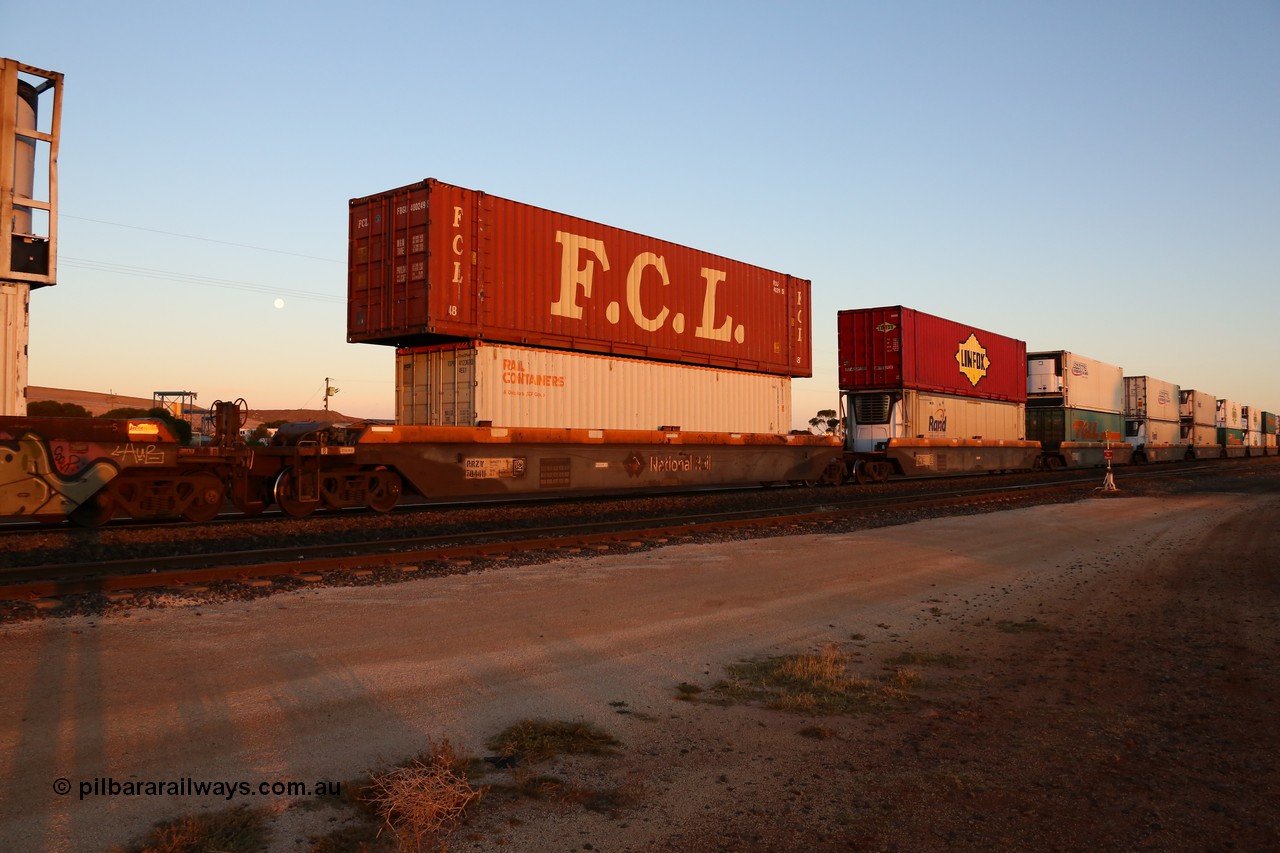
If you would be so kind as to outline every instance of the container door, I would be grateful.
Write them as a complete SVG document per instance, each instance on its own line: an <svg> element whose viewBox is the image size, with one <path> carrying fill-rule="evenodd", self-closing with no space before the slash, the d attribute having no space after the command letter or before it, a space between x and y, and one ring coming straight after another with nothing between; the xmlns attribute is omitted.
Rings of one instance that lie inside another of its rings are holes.
<svg viewBox="0 0 1280 853"><path fill-rule="evenodd" d="M901 387L903 383L903 316L900 308L890 308L844 311L838 313L839 382L842 389L887 388Z"/></svg>
<svg viewBox="0 0 1280 853"><path fill-rule="evenodd" d="M426 293L428 301L425 305L431 324L429 331L464 337L478 335L477 298L481 288L478 277L481 235L484 229L480 201L485 194L432 180L427 182L430 188L430 206L425 212L424 226L429 237L423 246L430 251L429 258L424 256L420 268L427 272Z"/></svg>

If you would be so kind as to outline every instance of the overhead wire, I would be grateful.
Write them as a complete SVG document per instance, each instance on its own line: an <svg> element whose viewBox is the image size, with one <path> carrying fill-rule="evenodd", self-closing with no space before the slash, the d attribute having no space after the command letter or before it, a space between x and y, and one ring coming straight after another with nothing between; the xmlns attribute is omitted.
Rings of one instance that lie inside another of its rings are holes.
<svg viewBox="0 0 1280 853"><path fill-rule="evenodd" d="M345 304L346 298L312 291L300 290L166 270L154 269L110 262L78 258L61 255L58 262L62 266L143 278L169 280L205 286L244 291L274 294L295 298L340 304Z"/></svg>
<svg viewBox="0 0 1280 853"><path fill-rule="evenodd" d="M310 255L271 248L167 231L85 217L79 217L60 212L59 217L65 219L71 219L158 234L247 249L338 264L342 264L341 260Z"/></svg>
<svg viewBox="0 0 1280 853"><path fill-rule="evenodd" d="M141 278L168 280L226 289L272 294L307 300L345 304L346 297L309 291L168 270L162 270L112 262L59 255L59 263L64 266ZM343 263L333 258L326 258L248 244L210 238L60 213L63 218L233 247L337 264Z"/></svg>

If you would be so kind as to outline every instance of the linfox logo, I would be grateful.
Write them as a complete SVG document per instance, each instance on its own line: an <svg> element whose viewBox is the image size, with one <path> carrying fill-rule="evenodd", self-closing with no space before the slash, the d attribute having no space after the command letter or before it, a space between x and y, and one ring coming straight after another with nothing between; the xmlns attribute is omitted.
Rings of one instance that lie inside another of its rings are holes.
<svg viewBox="0 0 1280 853"><path fill-rule="evenodd" d="M960 344L955 356L960 372L964 374L975 388L987 374L989 367L989 361L986 350L978 341L975 334L971 333L968 339Z"/></svg>
<svg viewBox="0 0 1280 853"><path fill-rule="evenodd" d="M1087 363L1077 361L1072 363L1072 375L1074 376L1088 378L1089 374Z"/></svg>

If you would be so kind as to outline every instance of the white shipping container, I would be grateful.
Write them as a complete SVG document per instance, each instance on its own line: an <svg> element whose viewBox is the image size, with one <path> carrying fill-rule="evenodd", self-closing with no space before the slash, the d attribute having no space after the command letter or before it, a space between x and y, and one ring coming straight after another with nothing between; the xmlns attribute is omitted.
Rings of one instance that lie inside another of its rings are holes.
<svg viewBox="0 0 1280 853"><path fill-rule="evenodd" d="M1241 416L1245 431L1245 445L1252 447L1264 447L1262 428L1262 410L1255 406L1242 406L1241 411Z"/></svg>
<svg viewBox="0 0 1280 853"><path fill-rule="evenodd" d="M1125 397L1124 410L1127 418L1144 419L1150 418L1160 421L1171 421L1176 423L1180 419L1179 388L1176 384L1146 376L1125 376L1124 380L1125 386Z"/></svg>
<svg viewBox="0 0 1280 853"><path fill-rule="evenodd" d="M1216 399L1215 404L1215 425L1223 428L1241 430L1246 428L1240 405L1233 401L1225 399Z"/></svg>
<svg viewBox="0 0 1280 853"><path fill-rule="evenodd" d="M1217 398L1210 393L1194 390L1181 390L1179 397L1180 401L1179 414L1182 421L1207 426L1216 426L1217 408Z"/></svg>
<svg viewBox="0 0 1280 853"><path fill-rule="evenodd" d="M904 391L903 407L905 420L899 437L910 438L949 439L1017 440L1025 439L1025 404L1003 401L986 400L916 391Z"/></svg>
<svg viewBox="0 0 1280 853"><path fill-rule="evenodd" d="M1219 446L1219 439L1217 427L1213 426L1189 422L1184 422L1181 426L1182 443L1195 447L1214 447Z"/></svg>
<svg viewBox="0 0 1280 853"><path fill-rule="evenodd" d="M1118 413L1124 412L1125 384L1122 368L1067 351L1028 352L1027 392L1029 397L1062 397L1062 406L1101 412Z"/></svg>
<svg viewBox="0 0 1280 853"><path fill-rule="evenodd" d="M1262 411L1259 407L1253 406L1243 406L1241 409L1241 415L1244 426L1243 428L1249 431L1260 433L1262 432Z"/></svg>
<svg viewBox="0 0 1280 853"><path fill-rule="evenodd" d="M496 427L526 427L653 430L665 426L691 431L785 434L791 429L791 389L788 377L611 356L475 342L466 345L404 349L397 352L397 424L473 426L485 421Z"/></svg>
<svg viewBox="0 0 1280 853"><path fill-rule="evenodd" d="M1127 442L1136 448L1174 446L1179 447L1186 444L1180 422L1176 420L1127 418L1125 438Z"/></svg>

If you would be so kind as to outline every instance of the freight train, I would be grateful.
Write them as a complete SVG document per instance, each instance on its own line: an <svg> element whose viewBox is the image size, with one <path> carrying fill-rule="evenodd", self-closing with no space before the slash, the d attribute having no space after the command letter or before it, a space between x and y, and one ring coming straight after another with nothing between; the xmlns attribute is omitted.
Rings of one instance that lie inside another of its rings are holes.
<svg viewBox="0 0 1280 853"><path fill-rule="evenodd" d="M182 446L162 421L0 417L0 515L96 526L114 518L210 520L229 505L248 515L274 506L291 516L356 507L389 512L408 494L431 500L625 492L769 484L811 484L1161 460L1197 456L1275 454L1276 416L1213 399L1222 420L1211 447L1194 410L1213 398L1143 377L1122 377L1120 370L1064 350L1027 354L1024 342L899 306L838 313L841 430L829 436L791 432L790 378L812 375L808 281L686 247L430 180L349 202L348 341L396 347L396 424L286 424L265 448L246 444L243 399L212 406L212 439L198 446Z"/></svg>

